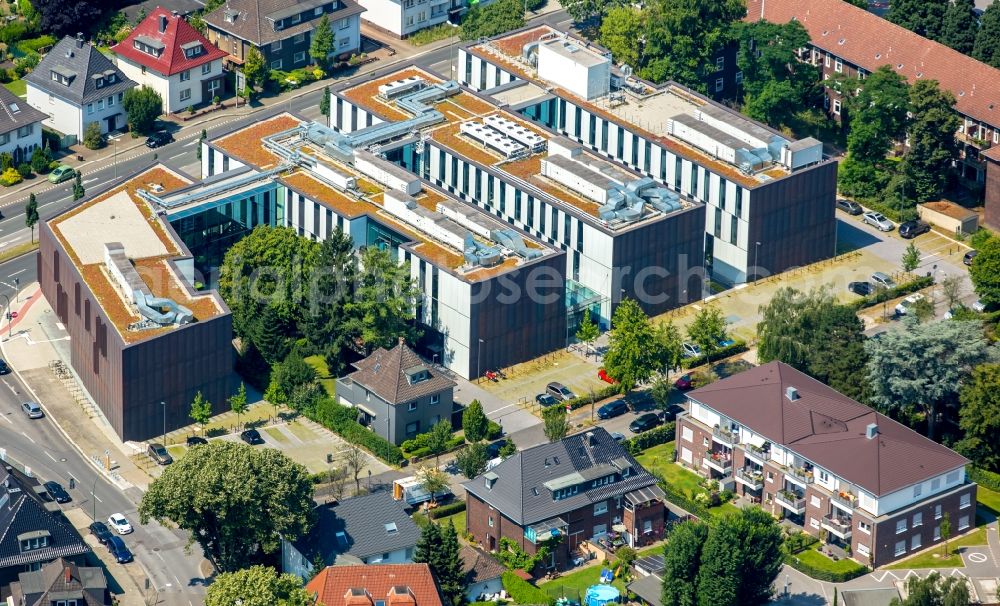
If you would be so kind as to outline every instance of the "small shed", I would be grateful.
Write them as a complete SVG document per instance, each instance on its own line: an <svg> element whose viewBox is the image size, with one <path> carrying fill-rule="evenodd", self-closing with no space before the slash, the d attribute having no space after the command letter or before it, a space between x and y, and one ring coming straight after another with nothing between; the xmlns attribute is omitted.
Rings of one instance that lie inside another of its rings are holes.
<svg viewBox="0 0 1000 606"><path fill-rule="evenodd" d="M953 233L966 235L974 233L978 227L978 214L972 211L952 202L942 200L918 205L918 213L921 219L931 224Z"/></svg>

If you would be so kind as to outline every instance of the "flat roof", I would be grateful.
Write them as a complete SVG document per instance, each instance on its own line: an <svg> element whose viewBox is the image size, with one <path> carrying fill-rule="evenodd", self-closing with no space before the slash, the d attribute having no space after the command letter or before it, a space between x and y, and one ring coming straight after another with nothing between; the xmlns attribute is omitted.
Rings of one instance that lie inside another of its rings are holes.
<svg viewBox="0 0 1000 606"><path fill-rule="evenodd" d="M115 328L126 343L134 343L177 328L175 324L140 330L129 330L129 326L144 319L121 291L105 264L105 246L119 243L152 296L171 299L190 310L196 320L205 320L227 313L224 304L215 291L195 292L171 261L188 256L183 244L152 207L137 194L138 189L167 192L192 184L190 180L162 165L157 165L51 219L48 225Z"/></svg>

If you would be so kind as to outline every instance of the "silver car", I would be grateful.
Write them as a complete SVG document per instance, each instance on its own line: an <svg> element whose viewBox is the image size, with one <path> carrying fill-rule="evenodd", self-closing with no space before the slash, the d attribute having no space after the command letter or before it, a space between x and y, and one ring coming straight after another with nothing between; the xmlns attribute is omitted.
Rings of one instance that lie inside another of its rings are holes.
<svg viewBox="0 0 1000 606"><path fill-rule="evenodd" d="M23 411L26 413L29 418L34 419L42 418L44 416L44 412L38 403L32 402L23 402L21 406Z"/></svg>
<svg viewBox="0 0 1000 606"><path fill-rule="evenodd" d="M887 274L883 272L875 272L871 277L872 282L874 282L877 288L882 288L889 289L893 288L897 285L892 278Z"/></svg>
<svg viewBox="0 0 1000 606"><path fill-rule="evenodd" d="M873 211L870 211L863 214L863 219L864 223L871 225L881 231L886 232L892 231L894 229L895 225L881 213Z"/></svg>

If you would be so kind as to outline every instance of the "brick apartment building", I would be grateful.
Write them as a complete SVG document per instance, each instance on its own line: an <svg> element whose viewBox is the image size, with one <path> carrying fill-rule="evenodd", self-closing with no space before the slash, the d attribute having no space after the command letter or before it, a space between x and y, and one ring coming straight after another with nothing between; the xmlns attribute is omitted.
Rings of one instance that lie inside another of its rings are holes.
<svg viewBox="0 0 1000 606"><path fill-rule="evenodd" d="M828 541L850 548L854 559L879 567L941 541L941 520L949 516L953 536L975 526L976 485L965 478L965 458L781 362L772 362L688 393L689 411L677 419L677 456L680 463L714 479L773 514L797 524L815 536L826 530Z"/></svg>
<svg viewBox="0 0 1000 606"><path fill-rule="evenodd" d="M466 530L487 550L496 550L502 538L510 538L530 555L546 544L552 549L549 561L541 564L541 568L561 570L567 567L581 543L610 535L620 536L628 546L641 547L663 538L666 511L663 501L664 493L657 485L657 479L648 472L603 428L598 427L586 433L569 436L558 442L541 445L518 452L493 469L465 483L467 494Z"/></svg>

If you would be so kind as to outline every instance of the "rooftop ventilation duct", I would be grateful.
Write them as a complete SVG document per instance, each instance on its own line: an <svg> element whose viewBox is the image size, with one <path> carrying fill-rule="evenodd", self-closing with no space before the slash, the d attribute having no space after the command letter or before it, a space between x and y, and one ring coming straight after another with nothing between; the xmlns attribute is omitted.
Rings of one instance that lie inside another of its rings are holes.
<svg viewBox="0 0 1000 606"><path fill-rule="evenodd" d="M877 423L871 423L866 426L866 438L870 440L875 438L879 432Z"/></svg>
<svg viewBox="0 0 1000 606"><path fill-rule="evenodd" d="M801 398L798 391L796 387L788 386L785 392L786 398L790 401L795 401Z"/></svg>

